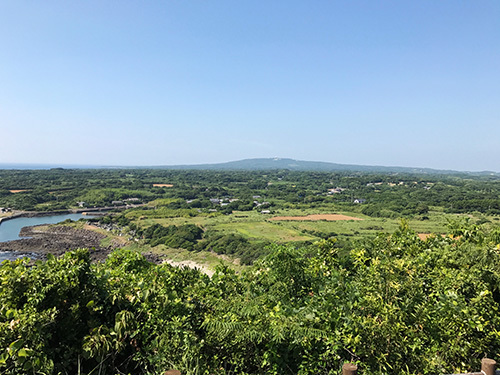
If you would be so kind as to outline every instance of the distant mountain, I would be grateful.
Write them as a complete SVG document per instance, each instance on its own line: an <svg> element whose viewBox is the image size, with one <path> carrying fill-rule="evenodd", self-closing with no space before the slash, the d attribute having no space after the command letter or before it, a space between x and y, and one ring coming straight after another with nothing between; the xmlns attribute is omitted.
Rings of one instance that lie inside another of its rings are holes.
<svg viewBox="0 0 500 375"><path fill-rule="evenodd" d="M60 169L58 168L67 169L95 169L108 168L103 166L92 165L72 164L41 164L19 163L0 163L0 170L39 170Z"/></svg>
<svg viewBox="0 0 500 375"><path fill-rule="evenodd" d="M297 171L311 171L334 172L344 171L363 172L400 173L427 174L461 174L465 173L469 174L482 175L490 174L493 175L499 175L498 173L486 171L484 172L464 172L449 170L440 170L428 168L396 167L356 165L343 164L324 162L296 160L287 158L257 158L253 159L247 159L222 163L189 165L158 166L150 168L161 169L180 169L203 170L274 170L283 169Z"/></svg>
<svg viewBox="0 0 500 375"><path fill-rule="evenodd" d="M182 170L210 170L233 171L280 170L303 171L334 172L343 172L388 173L423 174L446 174L480 176L491 176L500 177L500 173L490 171L472 172L448 170L442 170L427 168L420 168L393 166L375 166L342 164L326 162L296 160L288 158L255 158L229 162L208 164L152 166L108 166L86 165L31 164L14 164L0 163L0 170L5 169L18 169L22 170L37 169L51 169L55 168L74 169L159 169Z"/></svg>

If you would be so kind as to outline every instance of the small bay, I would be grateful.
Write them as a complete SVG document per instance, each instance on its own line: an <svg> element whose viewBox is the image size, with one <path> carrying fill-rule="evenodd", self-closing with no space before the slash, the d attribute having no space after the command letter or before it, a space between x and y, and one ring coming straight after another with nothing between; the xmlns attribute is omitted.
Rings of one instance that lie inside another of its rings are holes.
<svg viewBox="0 0 500 375"><path fill-rule="evenodd" d="M59 223L68 219L76 221L82 218L92 218L92 216L79 213L73 214L60 214L48 216L30 217L23 217L7 220L3 220L0 225L0 242L11 241L21 239L19 236L20 231L23 227Z"/></svg>

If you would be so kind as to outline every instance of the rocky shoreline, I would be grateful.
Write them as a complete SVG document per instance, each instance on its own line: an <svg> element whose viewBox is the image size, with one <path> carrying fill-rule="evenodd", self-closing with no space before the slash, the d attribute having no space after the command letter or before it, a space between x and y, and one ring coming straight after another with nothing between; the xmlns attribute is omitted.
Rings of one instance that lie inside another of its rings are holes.
<svg viewBox="0 0 500 375"><path fill-rule="evenodd" d="M109 254L114 250L123 246L123 244L113 242L108 246L102 246L101 242L107 236L93 230L76 228L64 225L45 225L24 227L21 229L20 236L29 238L5 242L0 242L0 251L14 252L18 255L37 258L42 260L46 259L47 254L51 254L57 257L62 255L66 252L80 248L86 248L90 250L91 261L103 262ZM164 260L157 255L149 253L145 253L144 255L148 261L155 263L160 263Z"/></svg>
<svg viewBox="0 0 500 375"><path fill-rule="evenodd" d="M41 226L25 227L21 229L20 236L28 238L0 243L0 251L13 251L17 253L33 253L38 255L40 259L44 259L47 254L52 254L57 257L68 251L80 248L90 248L91 258L94 261L103 261L114 248L111 246L105 247L101 246L101 242L106 236L91 230L79 229L67 226L49 225L39 225Z"/></svg>

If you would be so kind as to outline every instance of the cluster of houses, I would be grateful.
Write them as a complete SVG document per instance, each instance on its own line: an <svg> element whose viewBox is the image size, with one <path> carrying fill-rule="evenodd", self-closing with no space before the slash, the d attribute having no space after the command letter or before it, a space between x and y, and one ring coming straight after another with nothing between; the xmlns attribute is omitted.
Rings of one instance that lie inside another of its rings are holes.
<svg viewBox="0 0 500 375"><path fill-rule="evenodd" d="M211 198L210 201L211 203L220 205L221 207L226 206L233 202L238 201L240 200L236 198L221 198L223 199L217 198Z"/></svg>
<svg viewBox="0 0 500 375"><path fill-rule="evenodd" d="M328 189L327 193L328 195L339 194L349 189L345 188L337 187L335 188ZM354 205L355 204L362 204L366 202L366 199L358 198L357 198L353 200ZM367 185L373 185L373 183L371 183ZM378 184L380 183L376 183L374 184Z"/></svg>
<svg viewBox="0 0 500 375"><path fill-rule="evenodd" d="M209 199L212 204L222 207L226 206L233 202L239 201L241 199L236 198L232 198L226 197L224 198L211 198ZM252 196L254 207L258 208L259 207L265 208L271 205L270 202L264 201L261 202L257 199L261 199L261 196L257 195L253 196ZM262 210L261 213L263 214L267 214L271 212L268 210ZM214 209L210 209L207 211L211 212L215 212L218 210ZM189 203L193 202L193 200L186 200L186 203L190 204Z"/></svg>
<svg viewBox="0 0 500 375"><path fill-rule="evenodd" d="M113 201L111 203L112 206L120 206L136 204L140 203L142 201L138 198L128 198L128 199ZM81 202L76 202L77 206L81 208L86 207L87 203L83 201L79 201Z"/></svg>
<svg viewBox="0 0 500 375"><path fill-rule="evenodd" d="M3 213L12 212L12 209L10 208L6 208L0 207L0 213Z"/></svg>
<svg viewBox="0 0 500 375"><path fill-rule="evenodd" d="M387 185L391 187L397 186L401 186L405 185L405 182L404 181L400 181L396 183L392 182L387 182ZM367 187L375 186L379 186L384 184L384 182L371 182L366 184ZM426 185L423 187L425 190L429 190L432 187L433 183L429 182L425 182ZM408 183L408 185L416 185L420 183L416 181L414 181L412 182L414 183Z"/></svg>
<svg viewBox="0 0 500 375"><path fill-rule="evenodd" d="M344 188L336 187L337 188L328 189L328 193L326 194L337 194L341 193L346 190L348 189Z"/></svg>
<svg viewBox="0 0 500 375"><path fill-rule="evenodd" d="M138 198L127 198L127 199L115 201L112 201L112 205L116 206L120 206L132 204L136 204L140 202L140 199Z"/></svg>
<svg viewBox="0 0 500 375"><path fill-rule="evenodd" d="M254 199L253 204L254 202L255 207L266 207L270 206L270 202L265 201L261 202L260 202L256 199L261 199L261 196L257 195L256 195L252 197ZM270 213L270 211L268 210L262 210L261 213L266 214Z"/></svg>

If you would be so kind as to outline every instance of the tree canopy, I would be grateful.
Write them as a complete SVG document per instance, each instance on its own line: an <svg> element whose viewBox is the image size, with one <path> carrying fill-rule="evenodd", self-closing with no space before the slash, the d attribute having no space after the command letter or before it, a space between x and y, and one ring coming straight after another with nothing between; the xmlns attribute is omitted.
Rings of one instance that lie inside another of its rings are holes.
<svg viewBox="0 0 500 375"><path fill-rule="evenodd" d="M500 349L500 238L498 230L487 231L475 224L465 221L451 223L449 236L431 236L423 242L403 221L398 230L358 244L351 249L338 247L334 239L322 240L308 248L273 244L265 256L240 275L223 266L210 278L196 270L148 263L138 252L121 250L113 252L104 263L90 264L88 250L77 250L30 266L27 260L5 261L0 268L0 371L5 374L112 373L159 374L170 368L179 369L184 374L337 374L345 361L357 361L365 374L460 373L476 368L482 356L496 357Z"/></svg>

